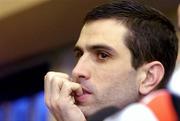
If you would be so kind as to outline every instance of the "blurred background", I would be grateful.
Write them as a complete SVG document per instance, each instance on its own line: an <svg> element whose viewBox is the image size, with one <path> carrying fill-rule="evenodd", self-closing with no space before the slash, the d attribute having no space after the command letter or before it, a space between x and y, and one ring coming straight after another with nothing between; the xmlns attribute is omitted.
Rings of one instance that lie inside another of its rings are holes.
<svg viewBox="0 0 180 121"><path fill-rule="evenodd" d="M74 63L73 59L72 48L78 38L83 22L83 18L87 12L94 7L100 4L109 1L107 0L0 0L0 121L50 121L54 120L52 116L49 113L44 103L43 90L44 86L43 77L49 70L66 72L70 74ZM139 0L139 1L156 8L160 10L168 16L173 23L177 26L177 7L180 0Z"/></svg>

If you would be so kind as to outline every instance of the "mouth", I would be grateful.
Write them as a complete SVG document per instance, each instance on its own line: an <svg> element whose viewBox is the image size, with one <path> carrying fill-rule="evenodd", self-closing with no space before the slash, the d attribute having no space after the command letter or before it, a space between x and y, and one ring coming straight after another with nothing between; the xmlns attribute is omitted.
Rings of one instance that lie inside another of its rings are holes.
<svg viewBox="0 0 180 121"><path fill-rule="evenodd" d="M75 94L75 96L74 96L76 104L81 104L85 103L92 94L92 91L84 87L82 87L83 93L84 94L79 95Z"/></svg>

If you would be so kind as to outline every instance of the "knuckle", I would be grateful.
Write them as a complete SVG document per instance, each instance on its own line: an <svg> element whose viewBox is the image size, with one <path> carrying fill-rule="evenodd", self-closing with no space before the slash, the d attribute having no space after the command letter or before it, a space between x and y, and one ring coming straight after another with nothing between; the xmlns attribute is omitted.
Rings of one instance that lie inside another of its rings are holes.
<svg viewBox="0 0 180 121"><path fill-rule="evenodd" d="M57 75L64 78L69 78L69 75L65 73L58 72Z"/></svg>
<svg viewBox="0 0 180 121"><path fill-rule="evenodd" d="M50 71L48 72L47 72L46 76L48 77L49 76L55 73L56 72Z"/></svg>
<svg viewBox="0 0 180 121"><path fill-rule="evenodd" d="M51 106L54 110L56 108L60 109L62 106L61 107L62 104L60 100L56 99L55 99L53 100L52 101Z"/></svg>
<svg viewBox="0 0 180 121"><path fill-rule="evenodd" d="M54 81L58 81L61 80L61 77L60 77L56 75L52 77L53 82Z"/></svg>
<svg viewBox="0 0 180 121"><path fill-rule="evenodd" d="M44 76L44 80L58 80L62 78L63 79L68 79L69 77L69 75L64 73L58 72L48 71L50 72L46 72L48 73Z"/></svg>
<svg viewBox="0 0 180 121"><path fill-rule="evenodd" d="M58 77L53 77L52 82L52 83L55 87L55 84L57 86L58 85L62 85L63 79L62 79Z"/></svg>
<svg viewBox="0 0 180 121"><path fill-rule="evenodd" d="M46 98L45 101L46 106L50 109L52 108L50 100Z"/></svg>
<svg viewBox="0 0 180 121"><path fill-rule="evenodd" d="M48 108L48 109L53 110L54 110L60 107L60 103L55 99L51 99L49 100L45 100L45 103Z"/></svg>
<svg viewBox="0 0 180 121"><path fill-rule="evenodd" d="M46 72L48 73L44 76L44 80L47 81L51 80L51 76L52 77L54 72Z"/></svg>
<svg viewBox="0 0 180 121"><path fill-rule="evenodd" d="M58 104L57 106L57 103L53 102L52 101L51 106L52 109L57 108Z"/></svg>
<svg viewBox="0 0 180 121"><path fill-rule="evenodd" d="M72 85L69 83L71 82L65 81L64 80L63 85L66 89L66 90L70 90Z"/></svg>
<svg viewBox="0 0 180 121"><path fill-rule="evenodd" d="M48 71L50 72L47 72L47 74L54 74L56 72L52 71Z"/></svg>

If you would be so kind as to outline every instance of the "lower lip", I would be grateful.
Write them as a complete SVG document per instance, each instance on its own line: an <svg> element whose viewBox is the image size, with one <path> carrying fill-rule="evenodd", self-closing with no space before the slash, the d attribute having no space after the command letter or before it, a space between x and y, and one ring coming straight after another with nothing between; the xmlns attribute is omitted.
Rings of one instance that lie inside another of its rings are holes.
<svg viewBox="0 0 180 121"><path fill-rule="evenodd" d="M86 102L87 98L91 95L87 93L86 93L80 96L76 96L75 99L77 102L78 103L82 103Z"/></svg>

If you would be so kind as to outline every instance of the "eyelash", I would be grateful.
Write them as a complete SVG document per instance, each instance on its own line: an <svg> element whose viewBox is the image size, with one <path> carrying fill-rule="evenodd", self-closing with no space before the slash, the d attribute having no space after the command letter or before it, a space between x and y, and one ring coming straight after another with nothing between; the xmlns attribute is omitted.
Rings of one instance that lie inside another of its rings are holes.
<svg viewBox="0 0 180 121"><path fill-rule="evenodd" d="M96 53L97 59L101 61L103 61L107 60L110 56L110 54L104 51L100 50L99 49Z"/></svg>
<svg viewBox="0 0 180 121"><path fill-rule="evenodd" d="M98 61L106 61L110 56L111 55L107 52L103 50L96 50L94 53L97 60ZM83 54L83 52L81 51L75 51L75 55L74 53L76 59L79 60L79 59Z"/></svg>
<svg viewBox="0 0 180 121"><path fill-rule="evenodd" d="M79 59L83 54L83 52L81 51L75 51L75 55L74 53L76 59Z"/></svg>

